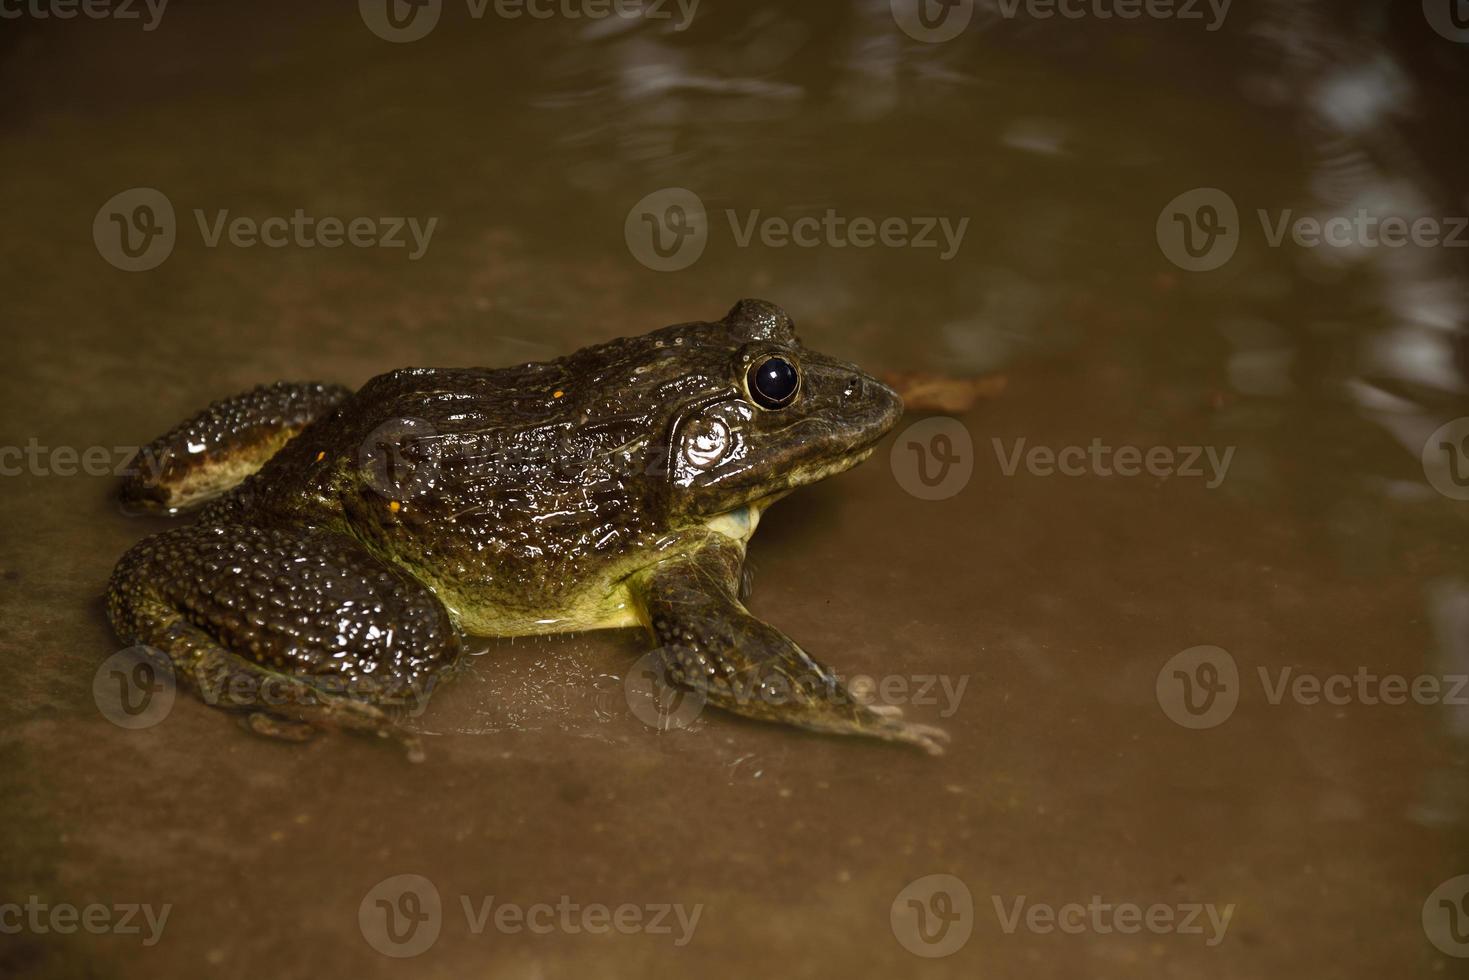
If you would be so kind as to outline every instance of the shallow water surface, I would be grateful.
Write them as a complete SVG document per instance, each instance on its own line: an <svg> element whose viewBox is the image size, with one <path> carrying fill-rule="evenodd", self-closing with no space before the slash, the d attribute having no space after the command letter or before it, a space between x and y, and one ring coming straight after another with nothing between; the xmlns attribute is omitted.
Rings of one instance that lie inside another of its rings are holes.
<svg viewBox="0 0 1469 980"><path fill-rule="evenodd" d="M982 2L959 37L931 44L904 33L887 2L705 3L687 24L475 16L451 2L426 37L390 44L347 4L178 5L151 30L115 19L5 21L0 312L11 366L0 392L0 440L21 472L0 477L1 816L0 969L12 976L573 976L1400 977L1453 975L1468 954L1469 573L1454 421L1465 416L1465 252L1446 243L1395 248L1270 240L1282 220L1467 214L1461 99L1469 47L1435 31L1416 3L1264 3L1232 10L1217 31L1187 20L1041 19ZM133 542L171 522L120 515L106 469L208 401L277 377L360 383L395 366L509 365L682 320L718 318L740 296L765 296L792 311L807 345L882 371L1004 374L1005 387L951 419L916 411L858 469L792 495L768 512L751 546L752 610L880 699L953 736L944 756L748 723L710 711L663 732L640 720L623 680L648 645L637 631L473 642L468 665L417 719L425 761L345 735L293 746L259 739L187 695L152 727L125 730L99 711L99 666L117 649L100 604L111 566ZM304 215L404 220L401 247L242 245L212 228ZM175 242L153 269L120 270L103 203L133 188L155 188L173 207ZM69 930L55 909L132 904L168 918Z"/></svg>

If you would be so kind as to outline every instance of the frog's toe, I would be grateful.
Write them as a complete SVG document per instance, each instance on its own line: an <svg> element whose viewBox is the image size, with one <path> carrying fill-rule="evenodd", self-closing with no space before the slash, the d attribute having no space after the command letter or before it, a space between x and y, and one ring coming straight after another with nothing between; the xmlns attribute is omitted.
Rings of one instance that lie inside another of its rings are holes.
<svg viewBox="0 0 1469 980"><path fill-rule="evenodd" d="M902 708L895 705L874 704L861 706L849 717L836 723L834 730L873 737L888 741L910 745L922 749L930 755L942 755L951 739L947 731L936 726L907 721Z"/></svg>
<svg viewBox="0 0 1469 980"><path fill-rule="evenodd" d="M265 737L286 741L299 743L309 741L318 734L318 728L306 722L288 721L264 712L254 712L244 716L242 720L246 728L253 733Z"/></svg>
<svg viewBox="0 0 1469 980"><path fill-rule="evenodd" d="M319 730L338 730L370 735L393 740L403 748L409 760L415 762L423 761L424 752L418 736L402 728L388 712L373 704L350 697L318 695L314 704L307 706L286 706L281 709L297 716L292 720L273 719L273 724ZM254 727L256 723L252 720L252 730L260 731Z"/></svg>
<svg viewBox="0 0 1469 980"><path fill-rule="evenodd" d="M911 745L922 749L930 755L943 755L951 738L945 729L930 725L903 721L899 718L887 718L884 723L881 737Z"/></svg>

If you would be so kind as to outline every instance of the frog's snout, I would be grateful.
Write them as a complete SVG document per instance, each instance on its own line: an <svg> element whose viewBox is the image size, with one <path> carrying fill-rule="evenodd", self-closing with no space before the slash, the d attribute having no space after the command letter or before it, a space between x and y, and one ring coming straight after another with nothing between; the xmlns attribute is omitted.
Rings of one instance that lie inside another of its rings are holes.
<svg viewBox="0 0 1469 980"><path fill-rule="evenodd" d="M875 439L889 431L900 419L904 411L902 400L896 391L875 378L856 369L843 387L841 397L844 413L854 420Z"/></svg>

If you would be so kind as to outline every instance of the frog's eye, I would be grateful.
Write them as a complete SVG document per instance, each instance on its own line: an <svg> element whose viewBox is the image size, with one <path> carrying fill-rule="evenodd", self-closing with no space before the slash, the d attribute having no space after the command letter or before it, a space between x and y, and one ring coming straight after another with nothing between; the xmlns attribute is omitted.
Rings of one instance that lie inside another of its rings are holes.
<svg viewBox="0 0 1469 980"><path fill-rule="evenodd" d="M778 355L772 355L757 360L750 368L746 380L746 386L750 396L757 405L767 409L778 409L790 404L795 398L800 388L800 374L792 362Z"/></svg>

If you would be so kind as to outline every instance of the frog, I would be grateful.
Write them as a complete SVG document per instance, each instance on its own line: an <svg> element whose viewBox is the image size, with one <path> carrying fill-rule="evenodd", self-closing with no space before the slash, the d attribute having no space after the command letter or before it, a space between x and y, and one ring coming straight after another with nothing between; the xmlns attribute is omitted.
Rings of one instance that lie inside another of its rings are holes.
<svg viewBox="0 0 1469 980"><path fill-rule="evenodd" d="M143 447L118 492L125 510L194 519L142 539L121 557L107 586L106 613L119 641L158 659L177 683L261 735L301 742L331 730L395 739L416 759L424 750L410 723L441 683L464 669L469 637L517 637L608 629L642 629L653 649L644 657L657 688L743 717L827 734L861 736L941 754L949 738L942 729L907 719L900 708L859 696L836 673L747 609L746 548L767 508L794 490L843 472L867 459L904 413L898 393L856 366L803 346L790 315L771 302L746 298L719 320L686 322L589 346L552 360L501 368L404 368L376 376L357 389L320 382L276 382L216 402Z"/></svg>

